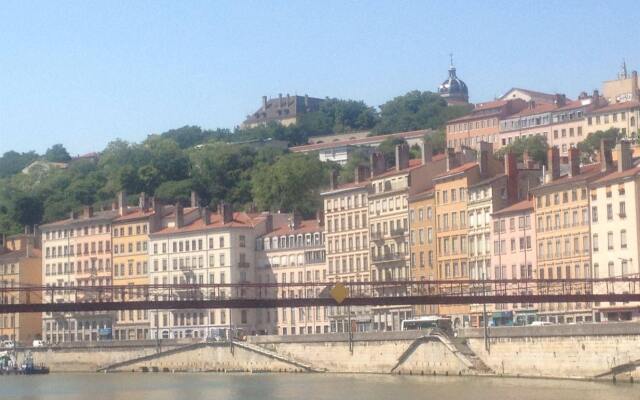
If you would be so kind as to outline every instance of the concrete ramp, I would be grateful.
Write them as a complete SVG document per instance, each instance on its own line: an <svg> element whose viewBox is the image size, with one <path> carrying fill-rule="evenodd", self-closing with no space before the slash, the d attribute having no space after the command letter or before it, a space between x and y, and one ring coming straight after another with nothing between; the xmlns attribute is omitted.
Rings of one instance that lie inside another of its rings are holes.
<svg viewBox="0 0 640 400"><path fill-rule="evenodd" d="M304 363L294 359L290 357L284 356L276 352L267 349L258 345L252 344L246 342L234 341L233 345L244 349L250 351L260 354L267 357L293 365L299 368L303 369L308 372L325 372L325 370L316 368L309 364Z"/></svg>
<svg viewBox="0 0 640 400"><path fill-rule="evenodd" d="M197 343L183 346L176 348L171 349L140 357L138 357L123 361L111 364L100 368L95 371L98 372L108 372L120 368L135 364L141 362L149 361L170 355L208 346L210 343Z"/></svg>
<svg viewBox="0 0 640 400"><path fill-rule="evenodd" d="M640 360L636 360L630 362L618 365L600 374L593 376L594 379L598 379L603 378L609 376L613 376L624 373L635 371L640 365Z"/></svg>
<svg viewBox="0 0 640 400"><path fill-rule="evenodd" d="M456 338L452 338L446 333L438 329L432 329L425 335L415 339L401 355L396 363L390 372L392 373L406 361L415 351L418 347L424 343L432 341L439 341L469 369L481 373L491 374L493 371L461 340Z"/></svg>

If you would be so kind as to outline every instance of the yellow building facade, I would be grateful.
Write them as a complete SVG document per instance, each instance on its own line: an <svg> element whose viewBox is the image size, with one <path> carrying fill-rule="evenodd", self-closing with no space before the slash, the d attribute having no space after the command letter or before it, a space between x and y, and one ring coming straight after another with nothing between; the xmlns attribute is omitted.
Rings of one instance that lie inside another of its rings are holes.
<svg viewBox="0 0 640 400"><path fill-rule="evenodd" d="M435 280L439 280L438 271L436 267L436 239L435 222L436 218L434 190L431 188L410 197L409 198L410 251L410 269L411 279L416 281ZM414 307L414 314L417 316L438 314L438 305L422 305Z"/></svg>
<svg viewBox="0 0 640 400"><path fill-rule="evenodd" d="M4 246L0 251L0 288L7 288L26 286L42 286L42 275L41 271L42 265L40 249L36 248L36 241L33 235L17 235L8 238ZM31 346L33 340L42 338L42 313L16 313L14 314L0 314L0 340L12 340L22 345ZM24 292L9 292L0 298L0 303L6 304L25 303L29 301L28 294Z"/></svg>

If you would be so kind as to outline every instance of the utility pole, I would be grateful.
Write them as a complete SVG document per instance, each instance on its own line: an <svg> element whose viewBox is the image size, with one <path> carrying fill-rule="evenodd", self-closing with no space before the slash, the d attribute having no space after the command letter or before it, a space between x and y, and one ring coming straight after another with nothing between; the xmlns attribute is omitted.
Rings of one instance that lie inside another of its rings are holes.
<svg viewBox="0 0 640 400"><path fill-rule="evenodd" d="M488 327L487 321L486 304L486 300L485 295L486 297L485 284L485 274L483 271L482 276L483 299L483 334L485 347L485 351L489 352Z"/></svg>

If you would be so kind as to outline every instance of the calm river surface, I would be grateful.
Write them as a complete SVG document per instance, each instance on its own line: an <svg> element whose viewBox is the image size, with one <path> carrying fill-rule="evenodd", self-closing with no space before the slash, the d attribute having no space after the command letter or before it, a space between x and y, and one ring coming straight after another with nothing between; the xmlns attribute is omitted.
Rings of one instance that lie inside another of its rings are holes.
<svg viewBox="0 0 640 400"><path fill-rule="evenodd" d="M560 400L611 400L640 398L640 389L639 385L550 380L456 377L420 377L412 376L304 374L257 374L253 375L237 374L118 374L53 374L46 376L0 376L0 399L35 399L146 400L185 399L232 400L314 400L319 399L352 400L450 399L497 400L525 400L529 399Z"/></svg>

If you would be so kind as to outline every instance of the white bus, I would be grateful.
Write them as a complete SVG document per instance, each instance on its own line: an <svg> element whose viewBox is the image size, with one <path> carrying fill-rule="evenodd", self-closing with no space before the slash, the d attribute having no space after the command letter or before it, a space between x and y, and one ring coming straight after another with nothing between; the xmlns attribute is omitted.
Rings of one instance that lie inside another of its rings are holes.
<svg viewBox="0 0 640 400"><path fill-rule="evenodd" d="M446 332L452 332L452 324L451 320L452 319L433 315L435 316L423 316L405 320L402 321L401 329L404 331L411 330L420 330L437 328L442 330Z"/></svg>

